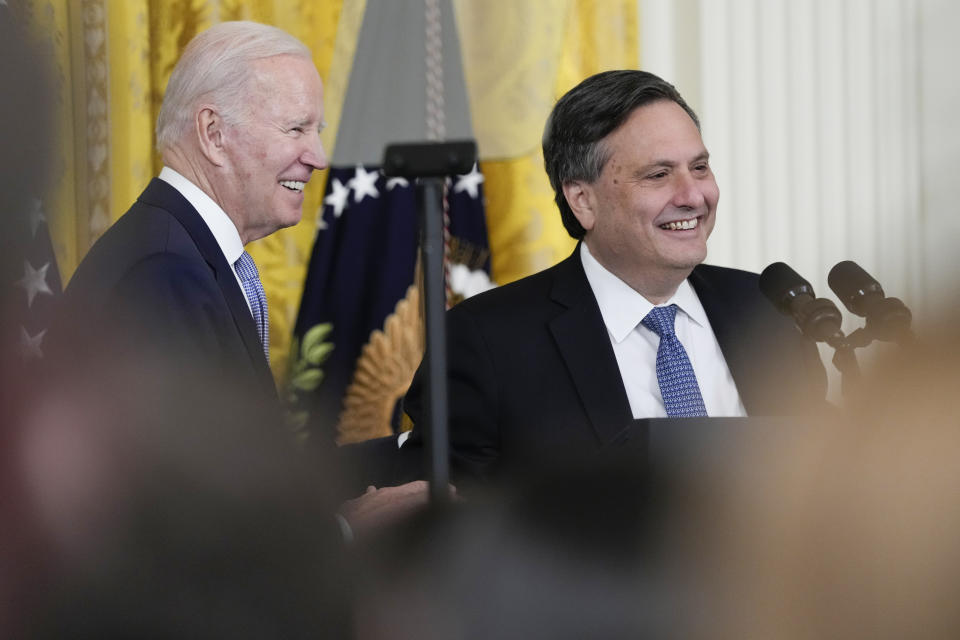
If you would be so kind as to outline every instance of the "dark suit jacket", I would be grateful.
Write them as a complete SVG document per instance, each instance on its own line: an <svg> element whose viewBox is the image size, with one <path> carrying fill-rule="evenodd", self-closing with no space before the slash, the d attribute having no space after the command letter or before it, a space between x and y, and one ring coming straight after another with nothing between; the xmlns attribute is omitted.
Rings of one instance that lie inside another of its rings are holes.
<svg viewBox="0 0 960 640"><path fill-rule="evenodd" d="M68 350L81 357L95 357L104 347L146 356L153 349L155 355L178 354L216 374L223 374L243 384L248 391L262 394L276 404L276 390L249 308L232 270L208 227L193 207L176 189L160 179L153 179L132 207L96 242L78 268L65 292L64 305L66 311L55 334L55 348Z"/></svg>
<svg viewBox="0 0 960 640"><path fill-rule="evenodd" d="M600 310L585 275L578 249L572 256L550 269L462 302L447 313L451 455L454 470L480 476L490 476L499 468L519 469L541 460L587 451L598 451L616 443L633 417ZM825 390L825 373L814 343L802 338L789 319L779 314L760 294L757 274L700 264L689 278L705 309L745 407L749 415L793 415L812 403L822 406ZM415 377L403 407L416 426L422 419L422 367ZM416 428L412 445L420 440Z"/></svg>

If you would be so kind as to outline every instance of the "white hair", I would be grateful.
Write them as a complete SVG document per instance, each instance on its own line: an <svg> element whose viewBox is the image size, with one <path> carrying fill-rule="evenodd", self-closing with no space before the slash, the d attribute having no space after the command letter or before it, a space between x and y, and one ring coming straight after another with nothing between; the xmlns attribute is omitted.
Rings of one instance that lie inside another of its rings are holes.
<svg viewBox="0 0 960 640"><path fill-rule="evenodd" d="M170 77L158 117L156 131L158 149L163 151L182 139L192 126L195 108L202 99L218 106L222 117L230 124L236 124L246 108L245 91L255 61L280 55L292 55L312 60L309 49L297 38L276 27L248 21L231 21L218 24L194 37L185 49Z"/></svg>

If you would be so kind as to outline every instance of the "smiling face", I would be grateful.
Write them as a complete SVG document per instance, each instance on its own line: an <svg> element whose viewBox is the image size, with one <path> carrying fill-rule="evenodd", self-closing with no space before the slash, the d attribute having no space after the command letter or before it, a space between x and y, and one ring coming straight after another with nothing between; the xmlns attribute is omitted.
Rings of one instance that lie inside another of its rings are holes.
<svg viewBox="0 0 960 640"><path fill-rule="evenodd" d="M225 127L225 144L227 186L222 193L222 206L237 226L244 243L270 234L278 229L296 224L302 216L303 190L313 171L325 168L327 163L319 137L323 124L322 85L318 74L311 60L289 55L280 55L256 61L246 98L248 103L239 123Z"/></svg>
<svg viewBox="0 0 960 640"><path fill-rule="evenodd" d="M591 183L574 181L564 186L564 194L586 233L584 241L593 256L606 268L654 303L668 299L694 267L706 258L706 242L713 228L719 191L708 161L709 156L696 125L682 107L672 101L662 100L639 107L602 142L609 156L598 179Z"/></svg>

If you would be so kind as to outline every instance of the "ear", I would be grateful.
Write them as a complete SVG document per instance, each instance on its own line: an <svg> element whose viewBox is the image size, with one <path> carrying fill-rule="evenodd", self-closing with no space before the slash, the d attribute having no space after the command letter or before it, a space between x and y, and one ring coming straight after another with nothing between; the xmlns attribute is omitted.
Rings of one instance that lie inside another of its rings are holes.
<svg viewBox="0 0 960 640"><path fill-rule="evenodd" d="M596 219L596 201L593 190L590 184L580 180L567 181L563 186L563 192L567 202L580 224L586 231L590 231L594 226Z"/></svg>
<svg viewBox="0 0 960 640"><path fill-rule="evenodd" d="M213 106L203 105L197 112L195 122L197 139L201 151L208 160L216 166L223 166L226 162L225 142L226 136L224 120Z"/></svg>

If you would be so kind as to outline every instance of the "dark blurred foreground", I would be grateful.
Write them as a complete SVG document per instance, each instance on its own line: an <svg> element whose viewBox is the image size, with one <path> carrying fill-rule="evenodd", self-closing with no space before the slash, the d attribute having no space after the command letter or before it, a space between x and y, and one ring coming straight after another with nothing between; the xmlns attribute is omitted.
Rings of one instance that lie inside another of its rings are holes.
<svg viewBox="0 0 960 640"><path fill-rule="evenodd" d="M344 582L342 540L334 519L336 488L320 462L299 449L271 418L273 412L249 405L229 390L190 370L107 360L102 370L85 370L82 378L66 367L47 378L47 388L27 414L17 444L24 517L31 519L35 533L16 560L25 584L31 584L27 625L34 637L313 638L319 628L330 632L329 637L346 637L348 590Z"/></svg>
<svg viewBox="0 0 960 640"><path fill-rule="evenodd" d="M758 423L709 439L710 444L659 456L652 442L647 464L610 455L602 466L566 466L474 499L469 510L431 516L410 529L396 545L374 549L361 575L365 598L357 601L359 638L768 638L791 639L852 638L960 638L960 617L954 602L960 581L960 413L953 407L960 387L960 324L932 330L911 351L895 351L865 371L866 394L860 403L816 424Z"/></svg>

